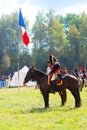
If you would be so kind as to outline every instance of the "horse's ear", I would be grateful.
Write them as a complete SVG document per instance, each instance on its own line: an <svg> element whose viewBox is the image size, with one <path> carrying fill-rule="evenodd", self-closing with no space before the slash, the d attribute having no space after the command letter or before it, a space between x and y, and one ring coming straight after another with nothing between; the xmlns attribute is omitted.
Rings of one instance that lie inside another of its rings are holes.
<svg viewBox="0 0 87 130"><path fill-rule="evenodd" d="M35 67L33 66L30 68L33 69Z"/></svg>

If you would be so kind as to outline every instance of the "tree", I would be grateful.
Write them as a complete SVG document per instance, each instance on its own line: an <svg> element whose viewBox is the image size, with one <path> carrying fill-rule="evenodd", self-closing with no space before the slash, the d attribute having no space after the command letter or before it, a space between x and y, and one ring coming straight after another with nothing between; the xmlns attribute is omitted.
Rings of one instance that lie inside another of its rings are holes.
<svg viewBox="0 0 87 130"><path fill-rule="evenodd" d="M47 27L45 17L43 13L44 12L38 12L38 15L37 13L35 24L33 25L32 32L33 36L32 37L33 48L32 55L32 64L37 66L38 64L38 68L39 67L43 66L39 64L40 61L44 59L43 58L44 52L47 52L45 50L47 46L46 38L47 36L47 32L46 34L47 30ZM43 64L43 61L42 62Z"/></svg>
<svg viewBox="0 0 87 130"><path fill-rule="evenodd" d="M6 71L7 73L7 71L10 66L10 59L8 55L4 55L1 66L1 72L4 76L6 73L3 73Z"/></svg>
<svg viewBox="0 0 87 130"><path fill-rule="evenodd" d="M71 52L71 56L70 54L71 57L68 58L72 59L73 67L77 66L78 64L79 57L80 51L79 53L80 43L80 33L76 27L75 25L71 25L69 29L69 31L67 37L69 41L69 48Z"/></svg>
<svg viewBox="0 0 87 130"><path fill-rule="evenodd" d="M60 59L61 61L61 55L63 55L65 43L66 45L68 41L65 39L64 28L63 24L62 24L57 16L56 16L54 11L52 10L50 10L47 14L47 19L48 31L47 35L48 37L48 41L47 41L49 44L49 51L48 49L49 53L47 54L53 53L59 60L61 63Z"/></svg>
<svg viewBox="0 0 87 130"><path fill-rule="evenodd" d="M0 38L0 59L1 57L0 64L0 69L4 71L5 74L6 72L6 70L4 70L3 69L2 63L3 65L4 61L4 57L6 57L6 54L10 59L10 61L9 68L7 68L10 72L10 70L12 71L17 70L18 62L17 64L18 60L18 54L20 57L22 53L23 55L23 49L22 49L24 45L23 44L21 39L22 35L21 28L19 28L18 21L18 14L19 13L15 12L10 15L3 15L0 20L0 35L1 33ZM26 21L26 25L28 25L27 20L24 21ZM20 63L21 65L21 62Z"/></svg>

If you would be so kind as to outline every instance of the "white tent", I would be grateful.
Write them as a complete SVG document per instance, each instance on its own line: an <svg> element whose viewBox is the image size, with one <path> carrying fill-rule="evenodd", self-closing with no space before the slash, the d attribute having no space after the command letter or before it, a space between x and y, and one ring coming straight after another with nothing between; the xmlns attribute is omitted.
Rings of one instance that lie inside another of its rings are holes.
<svg viewBox="0 0 87 130"><path fill-rule="evenodd" d="M10 82L10 86L12 87L19 86L23 86L24 79L27 73L27 71L30 69L26 66L25 66L20 70L18 71L20 72L16 71L18 72L14 72L14 74ZM35 86L36 84L36 82L29 81L26 85L29 86ZM18 77L19 75L19 79Z"/></svg>

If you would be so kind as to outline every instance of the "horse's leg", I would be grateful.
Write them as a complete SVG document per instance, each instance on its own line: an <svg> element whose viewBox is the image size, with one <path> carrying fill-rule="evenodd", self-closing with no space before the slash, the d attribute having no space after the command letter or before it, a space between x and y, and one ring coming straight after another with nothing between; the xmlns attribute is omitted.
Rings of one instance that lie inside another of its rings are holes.
<svg viewBox="0 0 87 130"><path fill-rule="evenodd" d="M47 91L46 93L42 93L44 100L44 102L45 108L49 107L49 93Z"/></svg>
<svg viewBox="0 0 87 130"><path fill-rule="evenodd" d="M61 98L62 102L61 101L61 106L64 106L66 102L67 98L67 95L66 90L64 90L59 92L58 92Z"/></svg>
<svg viewBox="0 0 87 130"><path fill-rule="evenodd" d="M73 90L70 90L75 99L75 107L80 107L81 105L81 100L80 95L79 88L77 88Z"/></svg>
<svg viewBox="0 0 87 130"><path fill-rule="evenodd" d="M79 87L80 92L82 92L83 85L81 83Z"/></svg>
<svg viewBox="0 0 87 130"><path fill-rule="evenodd" d="M77 98L76 107L80 107L81 105L81 100L80 95L79 88L77 88L77 96L78 94Z"/></svg>
<svg viewBox="0 0 87 130"><path fill-rule="evenodd" d="M81 83L80 91L82 92L83 86L84 88L84 83Z"/></svg>

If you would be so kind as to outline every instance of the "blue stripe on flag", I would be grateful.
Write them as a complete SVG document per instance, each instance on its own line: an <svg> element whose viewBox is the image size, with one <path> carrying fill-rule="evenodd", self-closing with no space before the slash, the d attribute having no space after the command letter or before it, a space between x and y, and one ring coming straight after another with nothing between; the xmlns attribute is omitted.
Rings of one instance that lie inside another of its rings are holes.
<svg viewBox="0 0 87 130"><path fill-rule="evenodd" d="M21 10L20 8L19 17L19 25L25 28L25 24L24 21Z"/></svg>

